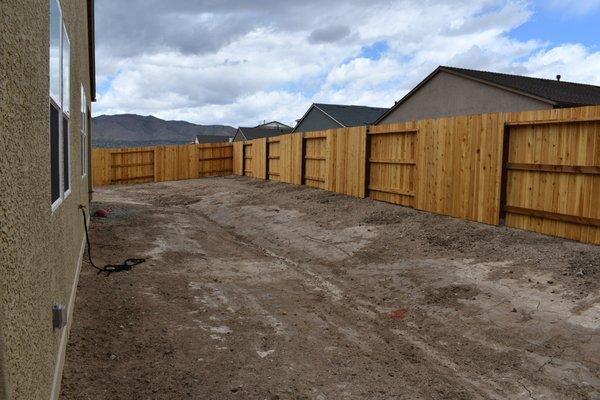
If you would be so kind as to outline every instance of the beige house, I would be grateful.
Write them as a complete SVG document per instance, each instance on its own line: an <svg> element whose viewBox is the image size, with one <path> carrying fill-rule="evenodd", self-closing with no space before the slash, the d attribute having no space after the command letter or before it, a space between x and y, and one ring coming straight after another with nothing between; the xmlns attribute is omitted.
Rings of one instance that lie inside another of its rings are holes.
<svg viewBox="0 0 600 400"><path fill-rule="evenodd" d="M90 198L90 102L95 100L93 0L1 0L0 6L0 132L0 399L30 400L58 398L66 346L72 317L75 294L85 243L81 205L88 206Z"/></svg>
<svg viewBox="0 0 600 400"><path fill-rule="evenodd" d="M593 105L600 104L600 87L596 86L562 81L559 74L556 79L545 79L452 67L440 66L386 112L378 118L375 124L384 124L450 116L479 114L497 112L512 112Z"/></svg>

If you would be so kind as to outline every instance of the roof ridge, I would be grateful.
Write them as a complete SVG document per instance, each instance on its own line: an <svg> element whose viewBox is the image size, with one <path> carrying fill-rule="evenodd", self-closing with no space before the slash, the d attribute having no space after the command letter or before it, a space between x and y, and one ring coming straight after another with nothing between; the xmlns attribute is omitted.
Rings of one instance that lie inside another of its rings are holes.
<svg viewBox="0 0 600 400"><path fill-rule="evenodd" d="M445 69L454 70L458 72L462 71L482 73L490 74L495 75L501 75L511 77L523 78L557 83L584 86L596 88L600 88L600 86L585 83L566 81L547 78L543 78L524 75L512 74L507 73L503 72L499 72L484 70L478 70L469 68L455 67L450 66L440 65L440 68Z"/></svg>
<svg viewBox="0 0 600 400"><path fill-rule="evenodd" d="M377 107L361 105L353 104L343 104L323 103L313 103L314 105L319 106L327 106L346 107L359 107L363 108L382 109L386 109L388 108L382 107Z"/></svg>

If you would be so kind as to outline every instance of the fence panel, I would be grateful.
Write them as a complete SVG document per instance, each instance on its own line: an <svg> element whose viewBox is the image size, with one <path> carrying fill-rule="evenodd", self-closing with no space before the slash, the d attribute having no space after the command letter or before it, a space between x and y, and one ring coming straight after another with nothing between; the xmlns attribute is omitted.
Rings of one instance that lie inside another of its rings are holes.
<svg viewBox="0 0 600 400"><path fill-rule="evenodd" d="M253 176L253 150L252 152L253 142L243 142L243 176Z"/></svg>
<svg viewBox="0 0 600 400"><path fill-rule="evenodd" d="M252 149L252 155L253 159L252 166L253 172L252 177L260 179L267 179L267 138L260 138L252 141L253 142Z"/></svg>
<svg viewBox="0 0 600 400"><path fill-rule="evenodd" d="M279 136L280 156L279 164L280 168L280 181L298 185L302 184L303 151L303 133L296 133Z"/></svg>
<svg viewBox="0 0 600 400"><path fill-rule="evenodd" d="M137 148L122 148L92 149L92 174L94 186L99 186L115 184L157 182L188 179L193 179L204 176L230 174L232 170L233 156L233 144L219 143L215 144L141 147Z"/></svg>
<svg viewBox="0 0 600 400"><path fill-rule="evenodd" d="M156 158L156 182L180 180L197 178L197 173L198 167L197 162L194 162L197 156L196 145L182 145L178 146L155 146Z"/></svg>
<svg viewBox="0 0 600 400"><path fill-rule="evenodd" d="M415 208L422 210L474 221L497 225L499 221L500 211L500 185L502 178L502 149L506 114L497 113L490 114L442 118L415 122L418 133L416 153L416 187Z"/></svg>
<svg viewBox="0 0 600 400"><path fill-rule="evenodd" d="M237 142L233 142L233 175L244 176L244 142L239 141Z"/></svg>
<svg viewBox="0 0 600 400"><path fill-rule="evenodd" d="M281 179L281 142L282 140L280 136L278 136L273 138L269 138L267 142L267 177L269 180L280 181Z"/></svg>
<svg viewBox="0 0 600 400"><path fill-rule="evenodd" d="M327 133L324 131L320 132L308 133L304 134L303 151L303 174L302 178L304 183L308 186L323 189L327 189Z"/></svg>
<svg viewBox="0 0 600 400"><path fill-rule="evenodd" d="M561 122L518 123L510 126L509 137L506 191L506 225L514 227L592 243L600 244L600 121L591 122Z"/></svg>
<svg viewBox="0 0 600 400"><path fill-rule="evenodd" d="M197 146L198 160L198 177L228 175L233 173L233 146L230 144L215 145L211 144L202 144Z"/></svg>
<svg viewBox="0 0 600 400"><path fill-rule="evenodd" d="M93 186L100 186L109 185L111 182L112 173L111 168L111 162L110 149L99 148L92 150L91 159L92 168L91 169Z"/></svg>
<svg viewBox="0 0 600 400"><path fill-rule="evenodd" d="M155 161L155 150L144 148L132 148L116 151L110 151L110 166L111 170L110 179L110 184L146 183L154 181L155 173L154 165Z"/></svg>
<svg viewBox="0 0 600 400"><path fill-rule="evenodd" d="M370 197L374 200L378 200L413 207L415 206L416 173L416 150L417 130L412 128L389 126L371 130L368 137L369 145L369 183L368 187Z"/></svg>

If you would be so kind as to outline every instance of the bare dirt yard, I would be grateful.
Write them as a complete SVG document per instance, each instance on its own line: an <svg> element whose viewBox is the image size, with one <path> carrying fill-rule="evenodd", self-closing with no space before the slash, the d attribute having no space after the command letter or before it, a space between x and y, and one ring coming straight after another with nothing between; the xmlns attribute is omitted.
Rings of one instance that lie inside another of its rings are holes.
<svg viewBox="0 0 600 400"><path fill-rule="evenodd" d="M63 382L62 399L582 399L600 399L600 247L592 246L517 230L487 226L364 199L356 199L314 189L234 177L98 188L93 207L113 207L109 219L92 218L91 240L96 264L120 262L129 257L146 257L148 261L131 271L102 278L84 262L78 293Z"/></svg>

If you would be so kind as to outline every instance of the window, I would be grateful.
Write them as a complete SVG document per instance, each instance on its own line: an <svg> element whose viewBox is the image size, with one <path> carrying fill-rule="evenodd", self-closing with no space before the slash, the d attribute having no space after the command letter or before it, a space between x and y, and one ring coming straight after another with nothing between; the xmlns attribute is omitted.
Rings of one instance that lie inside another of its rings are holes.
<svg viewBox="0 0 600 400"><path fill-rule="evenodd" d="M65 28L63 25L62 48L62 76L63 98L62 111L63 109L63 175L64 173L63 181L64 197L67 197L71 191L71 175L70 170L71 150L70 119L70 42Z"/></svg>
<svg viewBox="0 0 600 400"><path fill-rule="evenodd" d="M81 174L84 179L87 175L88 165L88 123L87 102L87 98L85 90L82 84L81 89L81 114L80 118L81 122L80 124L81 128L81 141L80 139L81 147Z"/></svg>
<svg viewBox="0 0 600 400"><path fill-rule="evenodd" d="M60 157L60 143L61 142L60 127L61 85L60 87L61 75L60 69L61 65L60 51L61 45L61 18L60 11L57 0L51 0L50 11L50 45L49 64L50 118L50 139L51 161L51 199L52 207L55 208L61 200Z"/></svg>
<svg viewBox="0 0 600 400"><path fill-rule="evenodd" d="M56 209L71 192L71 146L70 123L70 43L66 28L62 19L62 14L58 0L50 0L49 71L49 88L50 146L51 196L52 211Z"/></svg>

